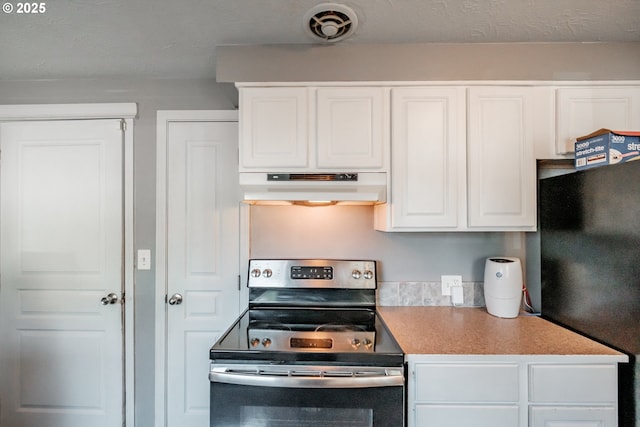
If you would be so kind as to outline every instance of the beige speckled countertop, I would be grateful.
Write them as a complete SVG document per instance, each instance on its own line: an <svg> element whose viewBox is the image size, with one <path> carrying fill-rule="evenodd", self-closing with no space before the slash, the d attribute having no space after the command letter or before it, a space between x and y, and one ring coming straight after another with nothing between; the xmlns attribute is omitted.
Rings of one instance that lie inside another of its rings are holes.
<svg viewBox="0 0 640 427"><path fill-rule="evenodd" d="M421 307L386 307L378 307L378 311L405 353L406 354L491 355L585 355L626 356L610 348L593 341L536 316L521 315L513 319L503 319L489 315L485 308Z"/></svg>

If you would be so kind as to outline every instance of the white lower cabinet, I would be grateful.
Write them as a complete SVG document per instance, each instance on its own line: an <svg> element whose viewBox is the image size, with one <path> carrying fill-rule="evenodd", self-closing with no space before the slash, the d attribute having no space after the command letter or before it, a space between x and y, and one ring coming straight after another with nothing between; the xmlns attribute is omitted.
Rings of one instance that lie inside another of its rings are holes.
<svg viewBox="0 0 640 427"><path fill-rule="evenodd" d="M410 393L414 393L416 405L413 409L415 422L412 426L446 427L451 426L506 427L517 426L519 417L519 365L511 363L482 364L472 363L416 363L410 371L415 382L414 387L410 387Z"/></svg>
<svg viewBox="0 0 640 427"><path fill-rule="evenodd" d="M408 427L570 427L617 427L617 362L605 363L601 357L594 364L588 356L444 356L408 355L408 408L407 423Z"/></svg>
<svg viewBox="0 0 640 427"><path fill-rule="evenodd" d="M409 426L422 427L471 426L485 427L513 427L519 425L519 404L520 386L519 365L515 363L475 363L456 362L452 363L409 363L409 405L413 401L408 418Z"/></svg>

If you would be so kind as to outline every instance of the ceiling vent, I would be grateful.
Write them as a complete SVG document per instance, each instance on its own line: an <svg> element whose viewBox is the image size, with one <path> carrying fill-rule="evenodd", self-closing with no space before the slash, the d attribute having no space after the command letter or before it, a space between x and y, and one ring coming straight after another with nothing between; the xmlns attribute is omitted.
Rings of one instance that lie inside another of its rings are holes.
<svg viewBox="0 0 640 427"><path fill-rule="evenodd" d="M306 32L313 38L318 41L329 43L337 42L345 39L354 34L357 27L358 21L356 14L351 8L337 3L324 3L316 6L307 12L304 18L304 24Z"/></svg>

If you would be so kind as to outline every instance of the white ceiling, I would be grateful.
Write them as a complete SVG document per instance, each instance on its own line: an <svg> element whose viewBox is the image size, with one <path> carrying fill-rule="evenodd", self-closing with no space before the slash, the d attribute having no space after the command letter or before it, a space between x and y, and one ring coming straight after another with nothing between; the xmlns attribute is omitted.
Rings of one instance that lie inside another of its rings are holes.
<svg viewBox="0 0 640 427"><path fill-rule="evenodd" d="M306 44L315 42L303 31L303 15L321 0L44 0L46 11L41 14L16 14L17 0L3 0L4 8L9 2L14 8L12 13L0 12L0 79L36 79L114 77L185 78L215 78L215 46L228 44ZM339 43L345 43L517 42L640 42L640 0L345 0L337 2L354 8L360 22L355 35Z"/></svg>

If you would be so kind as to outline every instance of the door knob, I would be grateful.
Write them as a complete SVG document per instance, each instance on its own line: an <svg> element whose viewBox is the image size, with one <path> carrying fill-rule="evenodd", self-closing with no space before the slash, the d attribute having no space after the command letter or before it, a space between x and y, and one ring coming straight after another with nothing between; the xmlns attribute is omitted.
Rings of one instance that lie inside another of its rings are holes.
<svg viewBox="0 0 640 427"><path fill-rule="evenodd" d="M174 294L169 298L168 303L171 305L178 305L182 303L183 299L182 295L178 293Z"/></svg>
<svg viewBox="0 0 640 427"><path fill-rule="evenodd" d="M101 299L101 303L102 305L106 305L115 304L118 300L118 295L115 293L109 293L108 295L102 298Z"/></svg>

